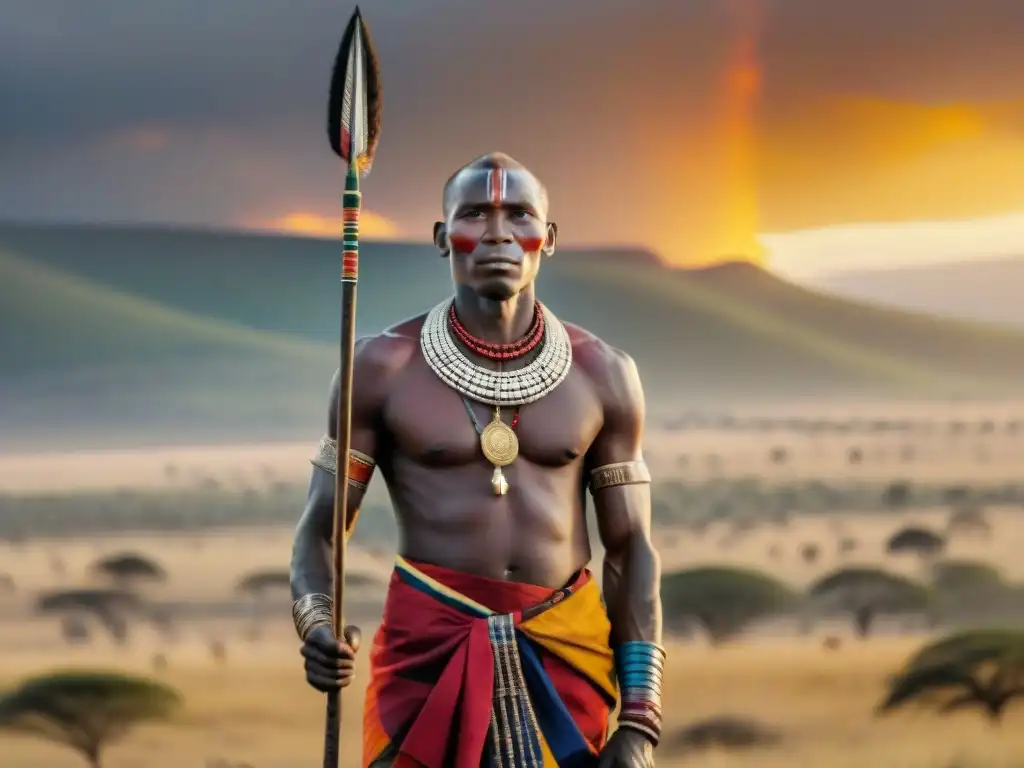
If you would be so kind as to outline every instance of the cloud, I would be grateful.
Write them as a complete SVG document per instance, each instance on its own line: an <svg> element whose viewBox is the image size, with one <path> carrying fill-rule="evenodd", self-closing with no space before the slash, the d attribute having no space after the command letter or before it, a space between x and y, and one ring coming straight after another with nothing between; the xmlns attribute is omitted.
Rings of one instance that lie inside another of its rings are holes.
<svg viewBox="0 0 1024 768"><path fill-rule="evenodd" d="M722 80L734 30L719 0L519 0L516 12L477 0L381 0L366 10L384 72L384 125L380 153L364 188L369 206L407 232L429 237L444 180L458 165L483 152L503 148L537 170L551 190L553 211L566 242L644 243L681 262L695 257L721 219L723 158L715 152ZM326 142L325 95L329 70L348 11L331 0L306 0L299 11L288 0L179 0L173 4L110 0L38 0L5 8L0 44L0 218L55 218L249 224L255 212L316 211L337 198L341 174ZM760 46L763 92L758 115L760 215L767 230L791 229L844 221L978 215L1018 205L1020 181L1003 178L1020 158L1021 110L971 109L1020 97L1019 72L1024 71L1024 4L1017 0L860 0L765 0L765 27Z"/></svg>

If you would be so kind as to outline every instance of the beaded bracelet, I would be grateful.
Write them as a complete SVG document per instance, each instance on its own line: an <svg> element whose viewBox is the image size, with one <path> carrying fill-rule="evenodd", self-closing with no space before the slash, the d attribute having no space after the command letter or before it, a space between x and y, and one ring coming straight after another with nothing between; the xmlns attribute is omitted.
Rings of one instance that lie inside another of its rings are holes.
<svg viewBox="0 0 1024 768"><path fill-rule="evenodd" d="M662 726L662 689L664 672L665 650L655 643L643 641L630 641L618 645L614 650L615 667L621 695L619 725L639 731L649 738L655 747L659 742Z"/></svg>

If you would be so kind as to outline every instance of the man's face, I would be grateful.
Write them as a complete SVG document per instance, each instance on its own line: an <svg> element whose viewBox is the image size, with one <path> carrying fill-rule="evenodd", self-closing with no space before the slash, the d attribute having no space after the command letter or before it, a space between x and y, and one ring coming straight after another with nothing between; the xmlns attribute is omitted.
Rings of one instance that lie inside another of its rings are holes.
<svg viewBox="0 0 1024 768"><path fill-rule="evenodd" d="M545 195L540 183L525 169L466 169L458 175L449 190L445 223L434 232L437 245L450 251L453 278L456 285L465 286L487 299L504 300L514 296L535 279L542 254L553 251L554 227L548 225Z"/></svg>

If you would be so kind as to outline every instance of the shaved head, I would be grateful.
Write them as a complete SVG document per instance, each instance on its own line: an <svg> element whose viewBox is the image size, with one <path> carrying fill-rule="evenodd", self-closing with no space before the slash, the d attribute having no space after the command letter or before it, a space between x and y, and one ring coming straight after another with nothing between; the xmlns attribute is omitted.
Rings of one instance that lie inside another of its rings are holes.
<svg viewBox="0 0 1024 768"><path fill-rule="evenodd" d="M443 199L444 221L435 222L433 240L443 256L451 258L453 278L457 287L491 301L505 301L532 285L542 258L554 254L558 226L548 220L548 194L537 177L520 163L504 153L491 153L472 160L454 173L445 184Z"/></svg>
<svg viewBox="0 0 1024 768"><path fill-rule="evenodd" d="M547 190L535 175L521 163L505 153L499 152L493 152L475 158L458 169L446 181L443 192L442 208L445 216L450 214L453 202L453 191L461 177L468 172L475 171L490 171L494 170L517 171L532 178L539 189L541 201L546 215L548 204Z"/></svg>

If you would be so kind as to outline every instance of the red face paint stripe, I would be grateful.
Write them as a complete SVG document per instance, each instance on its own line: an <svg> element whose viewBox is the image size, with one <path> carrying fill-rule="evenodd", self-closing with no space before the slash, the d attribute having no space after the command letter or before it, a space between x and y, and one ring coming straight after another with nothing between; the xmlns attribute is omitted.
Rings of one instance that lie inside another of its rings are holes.
<svg viewBox="0 0 1024 768"><path fill-rule="evenodd" d="M488 172L488 180L491 203L497 206L503 204L506 197L506 169L493 169Z"/></svg>
<svg viewBox="0 0 1024 768"><path fill-rule="evenodd" d="M450 234L449 239L454 250L460 253L469 254L475 250L479 242L478 238L462 234Z"/></svg>
<svg viewBox="0 0 1024 768"><path fill-rule="evenodd" d="M520 247L527 253L539 251L542 247L544 242L544 238L531 235L515 235L515 238Z"/></svg>

